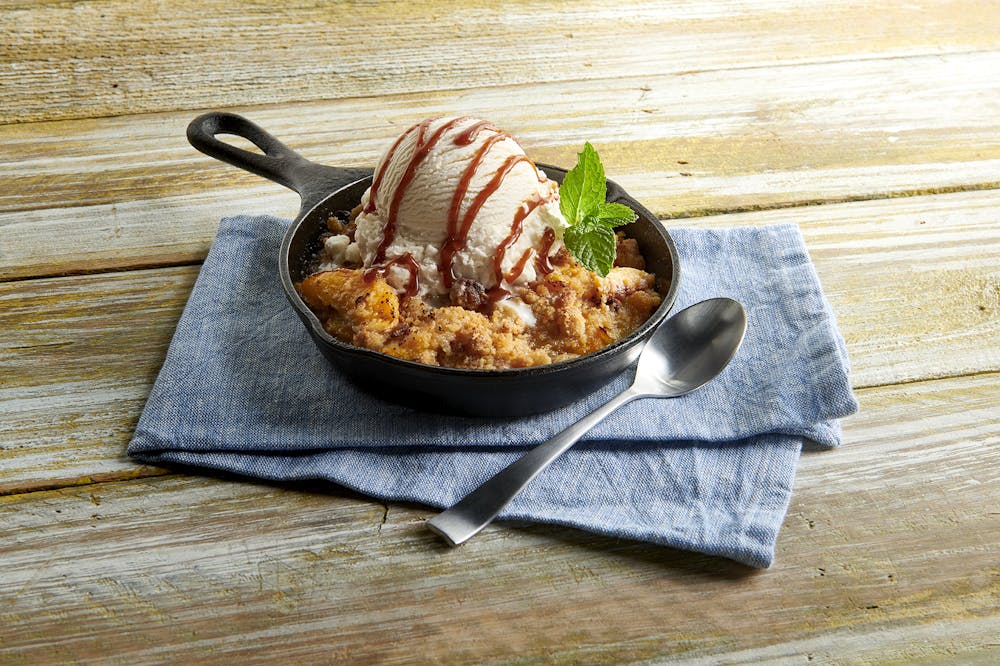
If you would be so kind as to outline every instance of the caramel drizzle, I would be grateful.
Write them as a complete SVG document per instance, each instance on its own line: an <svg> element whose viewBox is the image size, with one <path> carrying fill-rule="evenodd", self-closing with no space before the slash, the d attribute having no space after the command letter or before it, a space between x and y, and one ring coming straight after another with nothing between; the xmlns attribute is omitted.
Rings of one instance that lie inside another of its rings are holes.
<svg viewBox="0 0 1000 666"><path fill-rule="evenodd" d="M499 300L509 294L502 286L503 281L512 282L518 278L526 267L531 254L531 248L527 248L516 263L512 266L510 271L505 275L503 271L502 264L507 252L518 240L523 230L523 222L537 208L548 201L537 194L520 206L515 214L509 234L500 244L495 251L493 264L495 285L488 293L493 300Z"/></svg>
<svg viewBox="0 0 1000 666"><path fill-rule="evenodd" d="M419 265L409 252L380 265L372 267L365 271L364 276L365 281L370 284L379 278L385 278L393 266L399 265L407 269L409 276L408 282L405 294L411 297L417 294L419 290Z"/></svg>
<svg viewBox="0 0 1000 666"><path fill-rule="evenodd" d="M473 143L480 133L485 130L497 132L501 138L506 137L511 138L508 134L500 130L489 121L482 120L475 123L454 138L454 144L460 146L469 145Z"/></svg>
<svg viewBox="0 0 1000 666"><path fill-rule="evenodd" d="M450 289L456 280L453 267L455 255L466 247L469 233L482 206L501 186L508 173L518 164L524 162L535 168L534 163L524 155L510 156L473 200L464 215L460 215L462 202L481 163L492 146L511 137L488 121L477 121L455 136L453 143L460 146L471 145L483 131L495 132L479 146L456 187L449 210L448 235L442 246L438 267L445 287ZM372 281L378 277L385 277L392 266L403 265L411 273L406 293L410 297L418 292L419 266L409 252L386 263L385 254L395 235L399 206L420 165L445 133L468 118L459 116L444 123L429 138L425 138L433 118L417 123L404 132L389 150L373 180L364 212L370 213L375 210L376 195L381 185L390 162L405 138L415 131L417 135L413 154L396 188L389 206L382 238L373 259L373 267L364 272L366 280ZM550 200L536 194L520 206L514 216L509 234L496 249L493 266L496 284L488 294L493 301L507 297L508 293L501 285L504 280L511 282L521 275L532 255L532 249L528 248L505 276L502 269L502 263L507 251L514 245L522 233L524 220L537 208ZM547 274L553 270L547 256L555 240L554 230L550 227L545 229L540 250L535 257L536 270L541 274ZM545 182L544 178L538 173L539 182Z"/></svg>
<svg viewBox="0 0 1000 666"><path fill-rule="evenodd" d="M369 199L363 210L364 213L373 213L376 209L376 195L380 187L388 167L399 147L407 136L414 130L419 128L421 137L430 120L425 120L408 128L396 141L392 146L382 161L381 165L374 177L369 192Z"/></svg>
<svg viewBox="0 0 1000 666"><path fill-rule="evenodd" d="M555 232L552 227L547 227L543 234L542 243L538 253L535 258L536 273L546 275L552 272L554 268L550 262L549 253L556 239Z"/></svg>
<svg viewBox="0 0 1000 666"><path fill-rule="evenodd" d="M509 272L504 277L508 282L512 282L518 278L523 272L529 260L532 256L534 252L532 248L526 248L518 262L514 264Z"/></svg>
<svg viewBox="0 0 1000 666"><path fill-rule="evenodd" d="M487 184L476 196L468 208L456 233L451 234L444 245L441 252L439 269L446 287L450 287L454 279L453 267L454 255L466 246L468 234L479 211L485 203L498 189L509 172L519 163L526 163L533 166L532 162L524 155L512 155L506 159Z"/></svg>
<svg viewBox="0 0 1000 666"><path fill-rule="evenodd" d="M527 248L522 254L518 261L512 266L510 271L502 277L510 283L514 281L522 274L534 252L532 248ZM511 294L503 285L500 281L496 285L486 292L486 296L490 301L495 302L501 301Z"/></svg>
<svg viewBox="0 0 1000 666"><path fill-rule="evenodd" d="M473 211L471 218L468 210L463 220L459 220L461 205L473 178L484 158L493 145L507 138L506 133L501 132L484 120L473 125L455 139L456 145L470 145L482 130L487 129L497 132L482 143L466 168L454 192L449 210L448 227L448 235L442 247L438 268L446 288L450 288L455 280L453 265L454 255L466 246L468 232L474 221L478 208Z"/></svg>
<svg viewBox="0 0 1000 666"><path fill-rule="evenodd" d="M470 145L483 130L495 132L480 146L467 167L454 193L449 212L448 236L443 246L439 261L439 270L445 287L450 288L456 279L453 268L454 255L466 247L469 232L479 211L487 199L498 190L507 174L520 162L526 162L536 169L534 163L525 156L511 156L501 167L472 203L460 223L459 216L462 201L467 193L471 181L489 150L497 143L506 139L517 141L509 134L500 130L488 121L478 121L466 129L453 140L456 145ZM523 273L532 254L531 248L526 249L507 274L503 273L502 264L507 252L516 242L522 233L524 220L536 209L550 200L536 194L520 206L515 214L509 233L496 249L494 256L494 273L496 285L487 293L492 300L499 300L509 295L502 285L504 280L512 282ZM548 253L555 239L554 230L547 228L543 237L544 253ZM536 264L546 273L551 272L552 268L546 255L543 259L536 258ZM539 173L539 183L547 180Z"/></svg>
<svg viewBox="0 0 1000 666"><path fill-rule="evenodd" d="M385 253L394 238L397 224L398 210L402 200L420 165L440 139L447 131L467 118L459 117L450 120L442 124L430 137L425 140L426 133L433 119L427 119L418 125L418 133L413 154L396 188L389 206L384 227L382 240L376 250L373 260L373 264L379 264L385 260ZM374 191L370 197L369 205L374 199ZM374 180L371 188L375 189Z"/></svg>

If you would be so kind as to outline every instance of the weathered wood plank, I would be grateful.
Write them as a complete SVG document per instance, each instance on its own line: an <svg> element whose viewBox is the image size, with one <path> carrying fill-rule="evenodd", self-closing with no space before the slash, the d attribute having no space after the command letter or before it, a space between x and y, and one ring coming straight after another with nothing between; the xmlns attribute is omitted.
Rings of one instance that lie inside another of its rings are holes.
<svg viewBox="0 0 1000 666"><path fill-rule="evenodd" d="M1000 370L1000 191L994 190L706 217L683 221L705 226L799 222L851 352L854 384L859 387ZM0 493L73 484L97 475L137 475L157 472L137 469L121 456L198 270L197 266L0 283L0 329L7 332L0 344Z"/></svg>
<svg viewBox="0 0 1000 666"><path fill-rule="evenodd" d="M117 478L156 473L154 468L144 468L125 458L124 450L164 357L175 325L197 274L198 267L179 268L6 284L0 290L0 330L5 331L0 350L0 493L57 485L87 483L95 476Z"/></svg>
<svg viewBox="0 0 1000 666"><path fill-rule="evenodd" d="M241 201L228 211L220 206L219 195L205 193L143 201L128 201L78 208L72 207L0 214L0 280L44 276L196 263L203 261L222 216L242 212L294 217L298 208L298 196L282 188L254 185L241 190Z"/></svg>
<svg viewBox="0 0 1000 666"><path fill-rule="evenodd" d="M850 350L855 385L867 386L1000 369L1000 190L983 191L714 216L674 222L699 226L782 223L798 223Z"/></svg>
<svg viewBox="0 0 1000 666"><path fill-rule="evenodd" d="M1000 81L1000 13L993 2L966 0L872 6L863 0L648 3L440 3L160 3L0 0L0 280L157 266L170 268L0 283L0 663L137 663L234 658L244 661L334 662L621 663L629 661L995 663L1000 653L1000 420ZM207 106L237 107L313 159L350 166L371 164L396 132L423 115L459 111L491 117L515 133L538 160L569 165L584 139L597 142L611 175L664 217L964 190L995 190L703 217L682 222L704 226L799 221L852 352L862 413L846 422L847 447L804 456L774 570L757 574L725 561L552 528L496 526L460 550L445 549L424 530L424 509L382 505L325 487L281 487L173 474L135 465L122 454L195 275L202 259L221 215L240 212L294 213L296 196L196 154L183 139L187 121Z"/></svg>
<svg viewBox="0 0 1000 666"><path fill-rule="evenodd" d="M892 196L906 193L1000 185L1000 79L999 52L626 78L594 82L601 95L578 83L564 82L263 107L242 110L313 160L347 166L372 165L402 129L423 116L459 111L491 117L518 135L531 155L543 162L571 165L584 140L595 141L611 175L662 217L810 202ZM186 143L185 130L193 111L160 115L0 126L0 143L7 152L0 166L0 279L192 261L202 258L221 216L241 212L295 213L298 198L282 188L199 155Z"/></svg>
<svg viewBox="0 0 1000 666"><path fill-rule="evenodd" d="M204 1L142 6L123 0L88 3L50 2L3 2L0 10L5 39L0 44L0 86L4 91L0 123L115 115L167 110L379 95L397 92L403 80L408 91L420 92L543 81L590 81L603 78L822 61L979 51L997 47L1000 19L992 3L975 0L880 6L877 12L861 0L803 4L791 1L650 3L633 0L608 5L597 1L564 2L448 3L431 0L401 3L264 3Z"/></svg>
<svg viewBox="0 0 1000 666"><path fill-rule="evenodd" d="M445 549L423 526L426 510L383 506L318 488L284 488L223 480L173 476L0 498L0 661L11 664L94 659L132 663L199 656L393 663L410 661L496 663L544 659L560 663L618 663L678 657L697 663L783 661L852 662L985 661L995 656L1000 622L1000 542L1000 422L991 416L1000 396L996 374L861 390L862 413L846 422L850 444L838 450L804 455L774 569L756 573L722 560L547 527L493 526L460 549Z"/></svg>

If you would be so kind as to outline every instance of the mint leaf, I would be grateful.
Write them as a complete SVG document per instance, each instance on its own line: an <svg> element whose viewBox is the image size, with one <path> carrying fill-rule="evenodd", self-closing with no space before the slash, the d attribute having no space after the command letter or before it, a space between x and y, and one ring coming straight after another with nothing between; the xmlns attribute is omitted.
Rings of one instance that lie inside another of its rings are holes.
<svg viewBox="0 0 1000 666"><path fill-rule="evenodd" d="M570 226L580 223L588 214L605 201L606 193L606 183L603 166L597 153L591 144L587 142L578 157L577 165L567 173L560 187L560 210Z"/></svg>
<svg viewBox="0 0 1000 666"><path fill-rule="evenodd" d="M604 224L613 228L632 223L636 220L638 216L632 209L625 205L614 203L601 203L596 209L593 216L597 218Z"/></svg>
<svg viewBox="0 0 1000 666"><path fill-rule="evenodd" d="M564 232L564 243L573 256L586 268L605 278L610 271L615 258L616 244L614 228L633 222L637 219L637 214L625 205L606 202L606 184L604 168L596 151L588 141L579 155L577 165L567 173L559 189L560 201L560 210L569 225Z"/></svg>
<svg viewBox="0 0 1000 666"><path fill-rule="evenodd" d="M588 217L583 221L567 228L564 233L564 243L569 250L584 267L603 277L607 276L614 263L616 251L615 235L612 228L598 222L592 217Z"/></svg>

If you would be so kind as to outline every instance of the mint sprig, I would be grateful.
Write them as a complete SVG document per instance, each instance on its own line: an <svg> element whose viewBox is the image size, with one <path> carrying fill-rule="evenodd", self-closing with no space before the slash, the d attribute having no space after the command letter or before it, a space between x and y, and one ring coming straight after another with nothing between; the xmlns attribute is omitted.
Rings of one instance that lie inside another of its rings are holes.
<svg viewBox="0 0 1000 666"><path fill-rule="evenodd" d="M564 243L573 256L586 268L603 277L609 273L615 258L615 239L614 228L633 222L637 219L637 214L625 205L606 202L606 181L603 167L598 154L588 141L579 155L577 165L567 173L560 187L560 209L569 226L564 233Z"/></svg>

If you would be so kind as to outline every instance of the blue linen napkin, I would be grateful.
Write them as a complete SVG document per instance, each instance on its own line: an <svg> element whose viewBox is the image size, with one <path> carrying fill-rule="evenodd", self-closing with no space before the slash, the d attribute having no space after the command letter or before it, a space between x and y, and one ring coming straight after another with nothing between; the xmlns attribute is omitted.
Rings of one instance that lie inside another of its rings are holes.
<svg viewBox="0 0 1000 666"><path fill-rule="evenodd" d="M682 282L674 311L709 297L728 296L745 304L749 327L741 350L720 377L699 391L676 399L639 399L618 410L539 476L501 513L501 518L566 525L616 537L641 540L726 557L756 567L768 567L791 494L797 460L805 438L827 447L840 444L839 418L857 411L848 378L847 353L798 230L794 225L713 230L671 228L681 258ZM633 373L626 372L587 399L554 412L525 418L486 419L419 412L363 393L329 366L284 298L277 272L278 247L289 221L265 216L224 218L180 320L166 358L128 448L128 454L149 464L183 464L223 470L268 480L324 479L383 500L411 501L438 507L448 507L526 450L553 435L627 386Z"/></svg>

